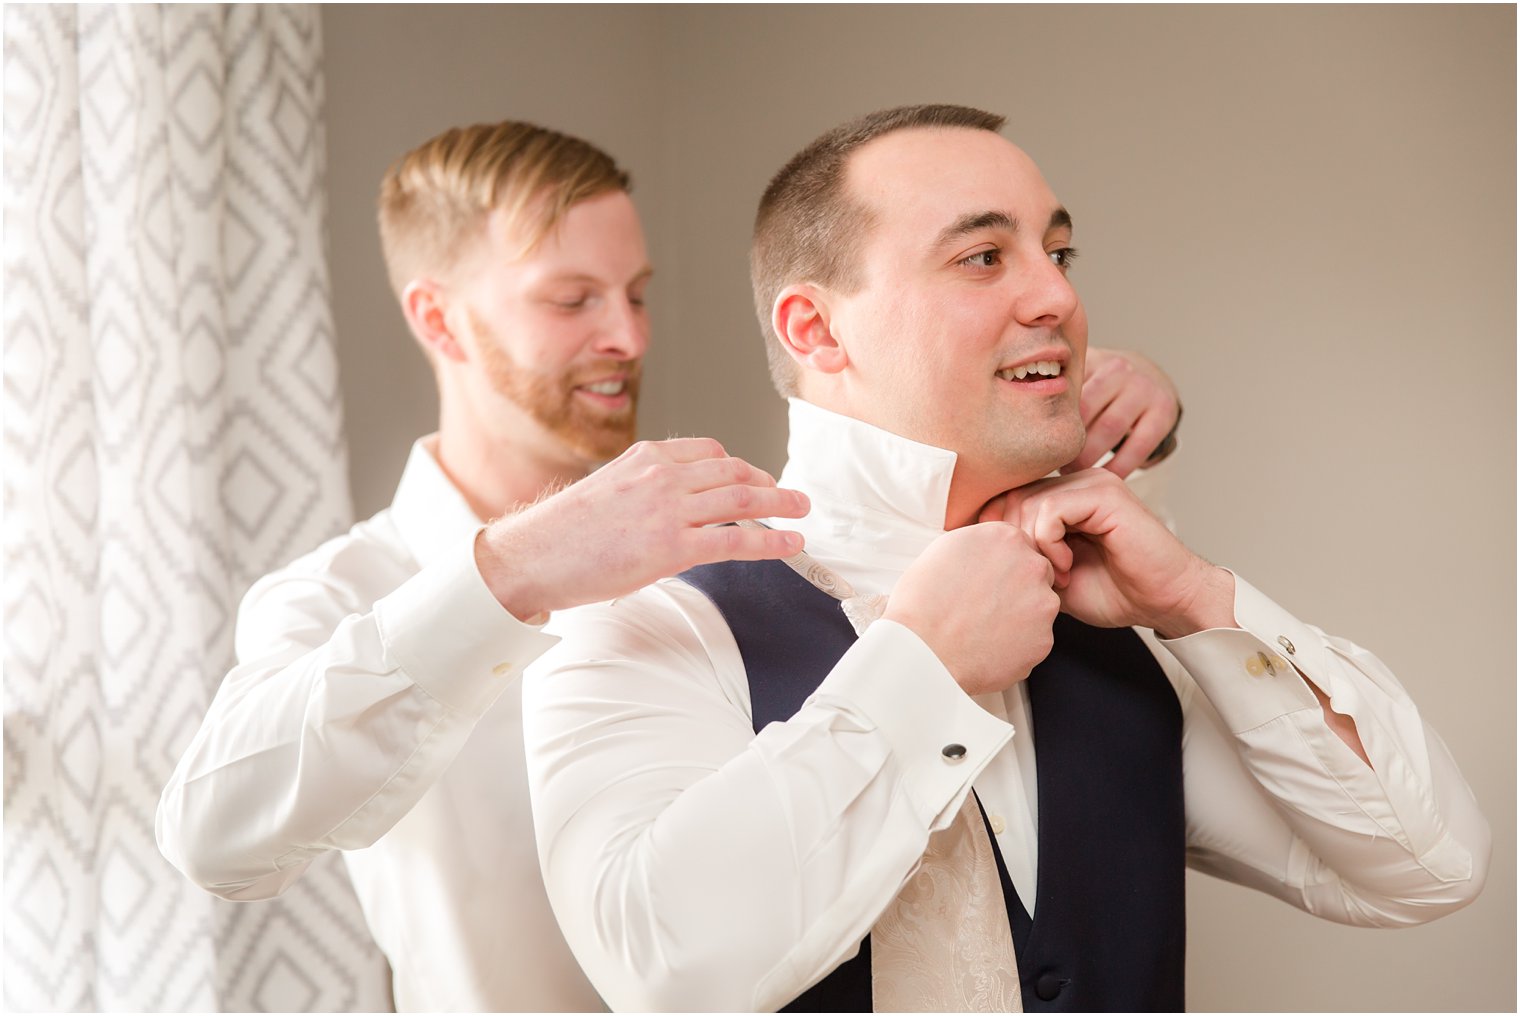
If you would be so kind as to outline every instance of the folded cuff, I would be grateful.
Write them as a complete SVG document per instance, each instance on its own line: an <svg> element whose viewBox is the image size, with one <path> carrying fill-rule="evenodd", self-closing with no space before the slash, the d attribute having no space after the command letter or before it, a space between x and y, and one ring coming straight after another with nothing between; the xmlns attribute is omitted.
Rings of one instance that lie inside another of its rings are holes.
<svg viewBox="0 0 1520 1016"><path fill-rule="evenodd" d="M517 619L499 604L480 574L475 558L475 530L374 606L374 612L382 644L389 659L421 689L451 708L467 713L481 714L532 662L558 642L558 638Z"/></svg>
<svg viewBox="0 0 1520 1016"><path fill-rule="evenodd" d="M1239 627L1210 629L1175 639L1157 639L1186 668L1235 735L1251 730L1286 714L1305 709L1320 711L1319 703L1297 671L1327 690L1324 641L1311 629L1241 578L1235 575L1234 615Z"/></svg>
<svg viewBox="0 0 1520 1016"><path fill-rule="evenodd" d="M844 698L877 727L900 768L907 797L927 825L937 829L951 818L974 779L1013 735L1012 727L988 713L960 688L938 657L910 628L882 618L874 622L819 687L815 695Z"/></svg>

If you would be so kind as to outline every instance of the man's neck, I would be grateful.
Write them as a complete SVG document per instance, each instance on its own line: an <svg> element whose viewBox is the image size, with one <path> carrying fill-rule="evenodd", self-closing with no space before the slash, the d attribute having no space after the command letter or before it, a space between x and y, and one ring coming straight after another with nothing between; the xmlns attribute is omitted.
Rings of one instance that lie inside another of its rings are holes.
<svg viewBox="0 0 1520 1016"><path fill-rule="evenodd" d="M583 478L589 471L588 464L568 454L545 454L530 440L520 442L486 435L480 427L452 424L446 417L441 423L433 452L442 470L480 519L489 520L514 512L532 503L544 495Z"/></svg>
<svg viewBox="0 0 1520 1016"><path fill-rule="evenodd" d="M947 505L944 524L946 532L977 523L982 508L991 499L952 485Z"/></svg>
<svg viewBox="0 0 1520 1016"><path fill-rule="evenodd" d="M965 466L965 459L957 461L947 499L945 526L947 531L978 523L983 508L996 497L1040 478L1047 474L1021 480L1006 474L999 476L974 476Z"/></svg>

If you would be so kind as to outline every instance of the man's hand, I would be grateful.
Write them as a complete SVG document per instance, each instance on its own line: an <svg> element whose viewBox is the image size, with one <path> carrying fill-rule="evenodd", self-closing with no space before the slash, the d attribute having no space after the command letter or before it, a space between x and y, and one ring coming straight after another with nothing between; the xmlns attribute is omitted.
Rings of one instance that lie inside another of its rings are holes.
<svg viewBox="0 0 1520 1016"><path fill-rule="evenodd" d="M802 517L809 509L808 499L800 492L778 488L770 474L727 454L717 441L703 437L638 443L589 476L517 514L492 521L476 539L476 561L487 584L503 606L521 620L538 622L545 612L618 597L699 564L728 560L755 560L784 557L804 549L801 534L779 530L755 530L711 524L770 517Z"/></svg>
<svg viewBox="0 0 1520 1016"><path fill-rule="evenodd" d="M1136 352L1091 348L1088 353L1079 411L1087 430L1086 442L1076 459L1061 469L1066 474L1093 466L1106 453L1124 441L1104 468L1123 478L1146 461L1179 420L1180 406L1177 391L1169 377L1154 363Z"/></svg>
<svg viewBox="0 0 1520 1016"><path fill-rule="evenodd" d="M1190 551L1159 521L1113 472L1090 469L1067 476L1040 480L998 496L982 511L981 520L1004 520L1024 531L1053 566L1055 587L1065 611L1087 623L1102 627L1138 625L1152 628L1164 638L1175 638L1212 627L1233 627L1234 577Z"/></svg>
<svg viewBox="0 0 1520 1016"><path fill-rule="evenodd" d="M1053 568L1023 532L1000 522L959 528L936 539L904 573L890 597L883 617L907 626L925 642L968 695L999 691L1028 676L1031 669L1048 655L1053 644L1052 626L1060 604L1052 588Z"/></svg>

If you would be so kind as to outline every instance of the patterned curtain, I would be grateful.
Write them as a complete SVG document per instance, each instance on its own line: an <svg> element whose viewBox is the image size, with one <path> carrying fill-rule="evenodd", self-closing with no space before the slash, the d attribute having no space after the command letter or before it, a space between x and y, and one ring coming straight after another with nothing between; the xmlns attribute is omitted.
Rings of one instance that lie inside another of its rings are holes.
<svg viewBox="0 0 1520 1016"><path fill-rule="evenodd" d="M237 599L254 579L347 526L350 510L325 261L320 13L313 6L8 6L4 12L4 998L9 1010L375 1010L389 1007L388 977L337 859L315 867L288 896L274 903L225 904L188 883L158 855L152 821L159 792L230 664Z"/></svg>

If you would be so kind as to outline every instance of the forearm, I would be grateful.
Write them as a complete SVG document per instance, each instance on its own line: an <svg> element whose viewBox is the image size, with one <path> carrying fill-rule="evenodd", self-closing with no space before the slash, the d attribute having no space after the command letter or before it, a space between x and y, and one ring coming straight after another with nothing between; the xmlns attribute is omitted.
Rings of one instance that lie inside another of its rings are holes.
<svg viewBox="0 0 1520 1016"><path fill-rule="evenodd" d="M340 625L330 642L283 666L263 661L234 668L162 794L155 825L160 848L175 867L206 889L231 899L258 899L278 895L321 851L367 846L406 813L466 738L473 718L428 696L380 652L372 617L356 616Z"/></svg>
<svg viewBox="0 0 1520 1016"><path fill-rule="evenodd" d="M800 717L791 729L772 727L755 744L668 800L638 777L617 781L541 842L546 884L567 939L598 990L615 1010L774 1011L849 956L922 851L928 825L900 795L893 795L893 769L882 757L863 762L860 744L847 757L799 744L811 719ZM870 735L827 720L830 740L870 740ZM823 833L809 827L811 817L839 816L838 827ZM617 800L640 802L620 808L615 822L607 820ZM803 785L794 775L802 765L811 776Z"/></svg>
<svg viewBox="0 0 1520 1016"><path fill-rule="evenodd" d="M344 603L311 582L285 582L251 596L240 620L240 648L250 660L231 671L162 794L155 825L161 849L192 881L229 898L257 899L279 894L322 851L367 846L392 827L445 772L482 714L552 638L507 620L487 592L461 581L462 557L405 581L366 612L344 616Z"/></svg>

